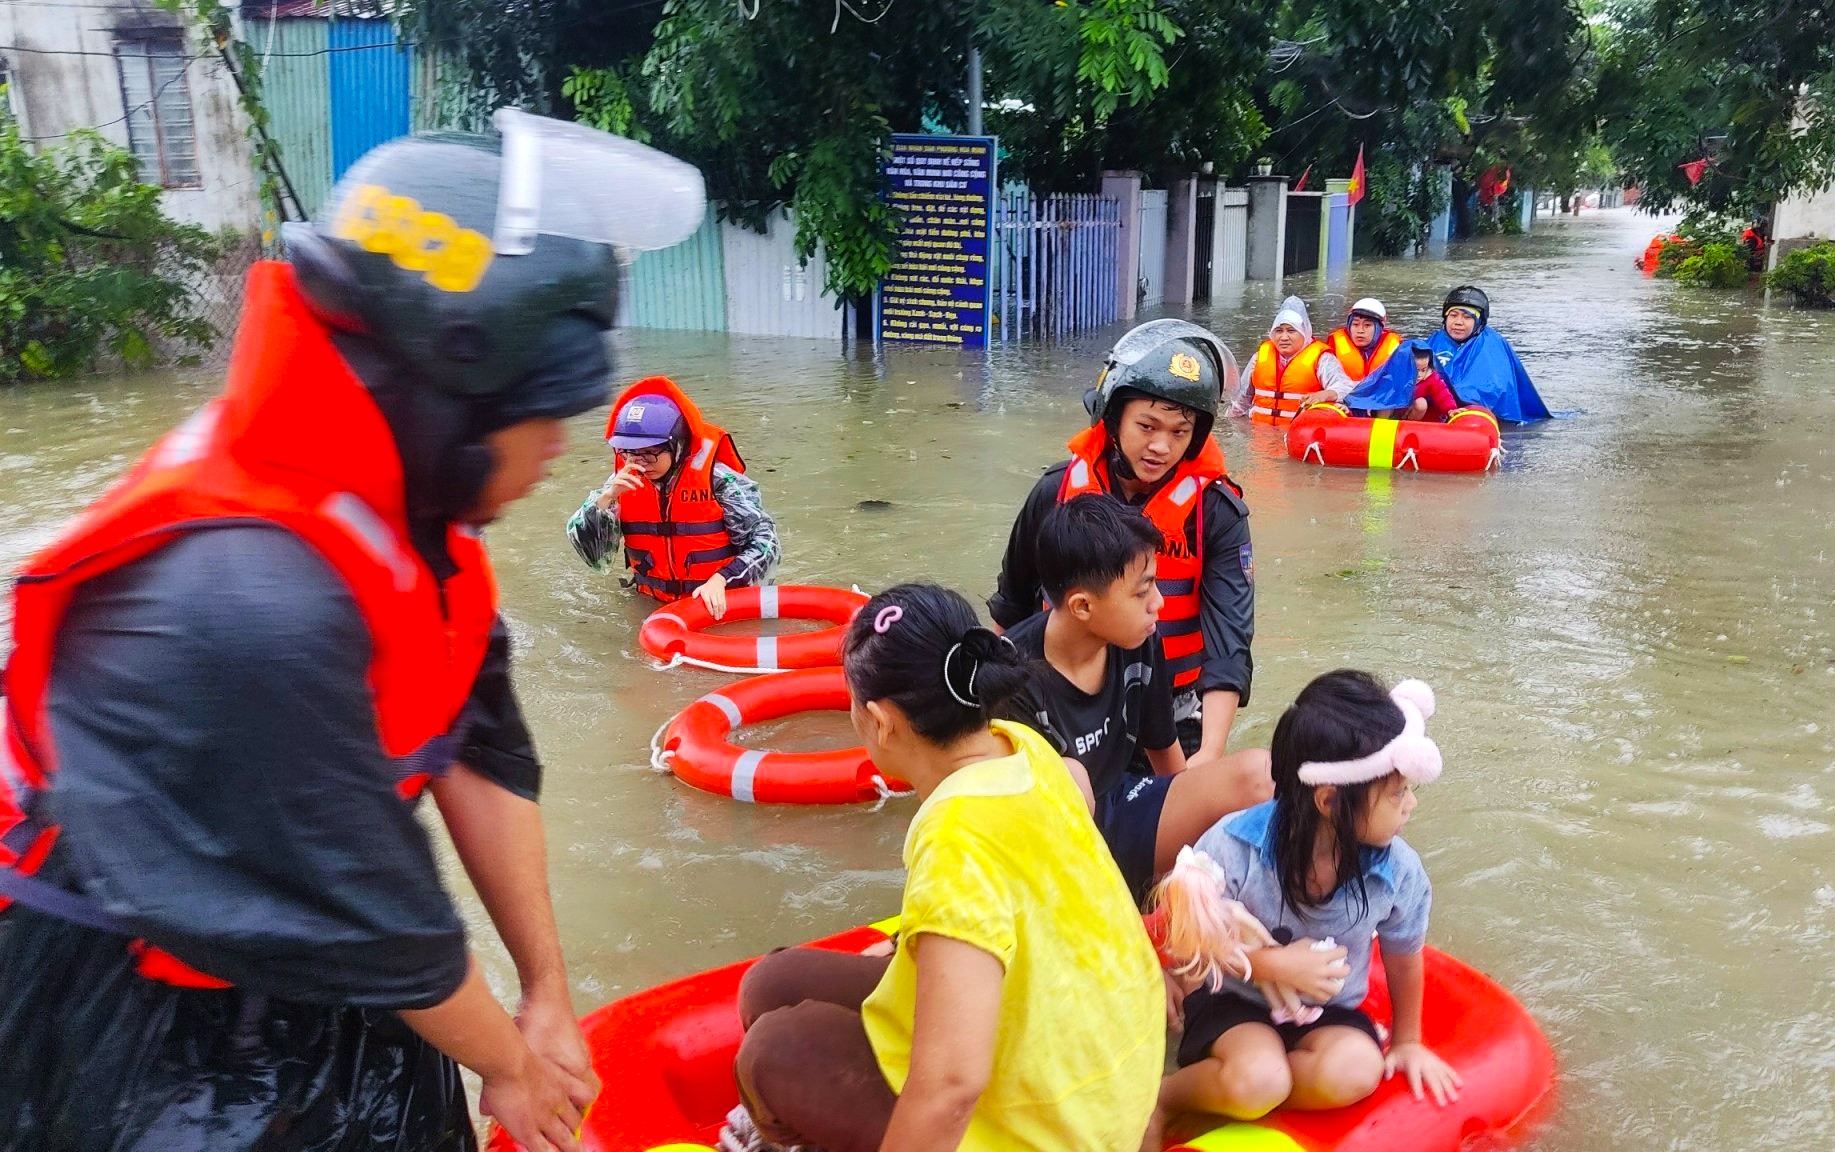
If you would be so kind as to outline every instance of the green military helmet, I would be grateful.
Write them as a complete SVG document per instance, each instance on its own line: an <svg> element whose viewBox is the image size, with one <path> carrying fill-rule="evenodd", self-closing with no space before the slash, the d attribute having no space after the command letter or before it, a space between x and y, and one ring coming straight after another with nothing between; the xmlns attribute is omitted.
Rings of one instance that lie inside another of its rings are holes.
<svg viewBox="0 0 1835 1152"><path fill-rule="evenodd" d="M1105 360L1096 388L1085 394L1085 405L1094 424L1116 416L1130 392L1155 398L1193 410L1195 428L1187 458L1195 458L1212 429L1223 395L1234 393L1239 381L1239 368L1229 348L1211 331L1185 320L1167 318L1148 322L1129 331L1113 346Z"/></svg>
<svg viewBox="0 0 1835 1152"><path fill-rule="evenodd" d="M614 323L622 265L619 249L661 248L685 239L701 223L705 199L698 171L653 149L591 129L505 109L494 117L499 136L446 133L399 138L368 152L340 180L314 224L285 226L283 236L303 292L334 326L359 334L435 389L489 413L488 423L503 425L534 416L569 416L605 402L610 373L566 370L593 358L579 353Z"/></svg>

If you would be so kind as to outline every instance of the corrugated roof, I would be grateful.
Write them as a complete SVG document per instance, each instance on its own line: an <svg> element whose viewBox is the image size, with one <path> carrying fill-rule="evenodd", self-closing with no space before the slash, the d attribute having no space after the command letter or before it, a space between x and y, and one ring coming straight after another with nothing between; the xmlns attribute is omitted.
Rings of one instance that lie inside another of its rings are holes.
<svg viewBox="0 0 1835 1152"><path fill-rule="evenodd" d="M243 0L241 11L245 21L279 18L325 18L334 17L371 19L386 18L392 14L393 4L388 0Z"/></svg>

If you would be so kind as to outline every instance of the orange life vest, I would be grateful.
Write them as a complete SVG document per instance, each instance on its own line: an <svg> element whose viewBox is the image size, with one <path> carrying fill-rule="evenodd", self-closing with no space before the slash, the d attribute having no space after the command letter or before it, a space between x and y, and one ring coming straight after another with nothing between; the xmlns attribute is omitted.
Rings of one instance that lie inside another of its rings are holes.
<svg viewBox="0 0 1835 1152"><path fill-rule="evenodd" d="M1329 349L1337 359L1351 381L1360 382L1380 368L1401 345L1401 338L1385 326L1367 362L1363 352L1353 341L1347 328L1341 326L1329 335Z"/></svg>
<svg viewBox="0 0 1835 1152"><path fill-rule="evenodd" d="M1203 545L1202 495L1212 482L1226 478L1226 463L1221 448L1207 436L1197 459L1182 461L1163 485L1148 500L1142 510L1163 536L1156 563L1156 582L1164 599L1157 628L1174 691L1187 689L1198 681L1204 656L1200 615L1200 590L1204 564ZM1109 438L1106 425L1097 423L1071 439L1068 446L1073 456L1057 495L1059 504L1086 492L1113 492L1107 465Z"/></svg>
<svg viewBox="0 0 1835 1152"><path fill-rule="evenodd" d="M666 493L647 482L621 495L616 503L626 558L637 591L667 603L686 597L738 554L724 525L723 512L713 493L713 469L716 462L742 474L745 467L728 432L704 419L692 401L668 377L656 376L637 381L624 391L613 406L606 436L610 438L619 413L631 402L646 396L663 396L675 404L689 427L689 459L677 462L674 477Z"/></svg>
<svg viewBox="0 0 1835 1152"><path fill-rule="evenodd" d="M1254 390L1252 415L1255 422L1273 424L1287 423L1298 412L1306 396L1321 390L1323 386L1318 375L1318 362L1327 350L1325 343L1315 340L1290 359L1284 370L1280 368L1278 354L1271 341L1265 341L1260 345L1253 366L1251 383Z"/></svg>
<svg viewBox="0 0 1835 1152"><path fill-rule="evenodd" d="M263 521L290 531L315 550L345 582L366 624L373 645L368 678L383 751L398 763L397 791L409 801L453 759L451 730L482 666L496 609L496 586L482 543L472 530L450 528L447 543L456 573L440 581L410 543L401 463L393 435L377 406L299 295L290 265L263 261L249 273L243 316L223 393L158 443L58 540L26 563L14 587L14 649L5 673L6 743L0 774L0 865L32 884L59 831L39 817L58 765L48 729L47 694L57 633L72 598L84 583L143 558L192 531L229 521ZM189 986L225 986L137 940L141 974Z"/></svg>

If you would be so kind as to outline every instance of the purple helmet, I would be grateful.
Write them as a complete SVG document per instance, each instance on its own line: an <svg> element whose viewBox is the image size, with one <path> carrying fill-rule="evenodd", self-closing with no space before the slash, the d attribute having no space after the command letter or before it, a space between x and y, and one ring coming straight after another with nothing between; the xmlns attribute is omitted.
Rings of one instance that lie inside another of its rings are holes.
<svg viewBox="0 0 1835 1152"><path fill-rule="evenodd" d="M631 400L618 413L608 442L612 448L623 451L653 448L685 436L686 422L678 406L668 398L652 395L642 395Z"/></svg>

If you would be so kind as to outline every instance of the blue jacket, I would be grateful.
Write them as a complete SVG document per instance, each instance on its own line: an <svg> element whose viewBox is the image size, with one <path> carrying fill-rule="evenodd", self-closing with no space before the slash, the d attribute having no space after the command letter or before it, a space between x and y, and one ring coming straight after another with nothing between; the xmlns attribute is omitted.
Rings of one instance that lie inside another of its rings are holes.
<svg viewBox="0 0 1835 1152"><path fill-rule="evenodd" d="M1424 340L1446 380L1462 404L1482 405L1506 422L1527 423L1548 419L1551 415L1518 357L1505 338L1486 326L1459 345L1442 328ZM1423 341L1407 341L1378 371L1367 378L1346 399L1347 406L1367 410L1405 407L1412 401L1415 379L1413 349Z"/></svg>

